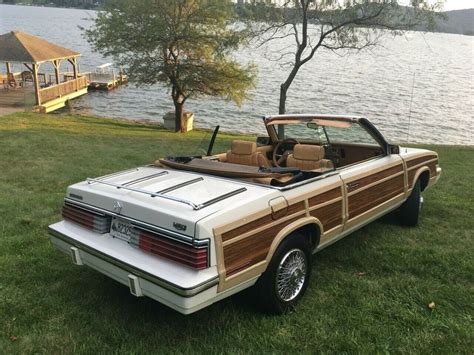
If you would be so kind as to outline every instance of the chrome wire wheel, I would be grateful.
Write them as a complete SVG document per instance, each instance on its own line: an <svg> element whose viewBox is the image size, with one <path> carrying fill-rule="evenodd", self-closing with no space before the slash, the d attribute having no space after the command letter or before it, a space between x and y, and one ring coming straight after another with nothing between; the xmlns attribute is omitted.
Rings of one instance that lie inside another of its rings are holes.
<svg viewBox="0 0 474 355"><path fill-rule="evenodd" d="M299 249L293 249L288 251L281 260L278 266L276 276L276 289L278 297L284 302L288 302L294 300L299 295L303 288L305 283L307 271L307 258L305 253Z"/></svg>

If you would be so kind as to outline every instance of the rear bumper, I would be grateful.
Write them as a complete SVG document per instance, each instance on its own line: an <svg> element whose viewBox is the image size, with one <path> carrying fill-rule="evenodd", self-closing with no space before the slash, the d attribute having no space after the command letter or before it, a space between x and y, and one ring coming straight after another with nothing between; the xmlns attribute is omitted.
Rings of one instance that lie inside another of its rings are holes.
<svg viewBox="0 0 474 355"><path fill-rule="evenodd" d="M187 285L181 285L131 264L91 246L79 240L73 235L66 234L61 225L57 224L49 227L50 237L52 244L61 251L72 256L73 262L77 265L86 265L115 280L129 287L133 295L140 296L147 296L174 309L183 314L190 314L214 302L217 294L218 275L203 280L201 276L194 284L188 280ZM161 265L161 269L170 269L165 265ZM84 230L86 234L91 232ZM75 227L76 232L79 227Z"/></svg>

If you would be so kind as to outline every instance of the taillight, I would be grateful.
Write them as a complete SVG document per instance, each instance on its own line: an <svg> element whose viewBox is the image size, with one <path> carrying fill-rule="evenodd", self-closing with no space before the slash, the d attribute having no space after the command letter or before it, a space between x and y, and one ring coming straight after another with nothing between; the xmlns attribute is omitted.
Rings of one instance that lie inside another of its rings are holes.
<svg viewBox="0 0 474 355"><path fill-rule="evenodd" d="M142 230L138 230L136 234L131 239L129 243L134 246L145 251L185 265L199 270L207 268L208 264L208 250L207 246L199 248L187 243L172 240L158 234Z"/></svg>
<svg viewBox="0 0 474 355"><path fill-rule="evenodd" d="M111 222L111 218L108 216L84 209L73 206L68 204L64 204L63 208L62 213L63 218L67 220L81 225L101 234L108 233L110 229Z"/></svg>

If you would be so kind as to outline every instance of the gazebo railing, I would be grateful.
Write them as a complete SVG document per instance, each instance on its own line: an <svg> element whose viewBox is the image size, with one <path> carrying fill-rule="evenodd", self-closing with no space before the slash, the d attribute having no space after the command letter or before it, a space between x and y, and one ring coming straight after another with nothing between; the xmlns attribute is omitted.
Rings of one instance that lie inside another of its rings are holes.
<svg viewBox="0 0 474 355"><path fill-rule="evenodd" d="M68 80L70 81L65 82L45 88L39 90L40 100L41 98L41 103L47 102L55 99L60 98L71 93L78 91L87 87L87 78L83 76L76 79Z"/></svg>

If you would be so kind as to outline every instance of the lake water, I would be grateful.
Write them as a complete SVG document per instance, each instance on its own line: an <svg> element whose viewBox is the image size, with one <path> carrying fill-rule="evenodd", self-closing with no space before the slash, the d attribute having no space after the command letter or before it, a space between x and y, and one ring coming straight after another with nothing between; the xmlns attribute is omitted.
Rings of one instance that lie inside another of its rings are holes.
<svg viewBox="0 0 474 355"><path fill-rule="evenodd" d="M407 141L408 126L410 122L408 141L417 143L460 144L474 145L474 37L458 35L430 33L408 33L407 37L387 38L383 47L353 55L341 57L327 51L318 52L314 60L301 70L289 92L287 107L288 113L315 113L360 115L369 118L390 140L403 143ZM195 127L210 128L219 123L224 130L243 132L263 133L262 115L278 113L279 84L284 80L286 71L265 56L266 49L245 49L236 54L241 62L254 61L259 68L258 85L251 93L251 100L244 103L240 108L231 103L215 98L201 98L188 101L186 109L195 113ZM88 71L101 64L110 61L91 51L78 26L88 27L95 12L82 10L0 5L0 33L15 30L26 32L83 53L80 62L82 71ZM173 109L168 89L160 85L142 88L129 85L107 93L92 93L73 101L72 106L75 111L111 117L146 119L161 122L163 114Z"/></svg>

